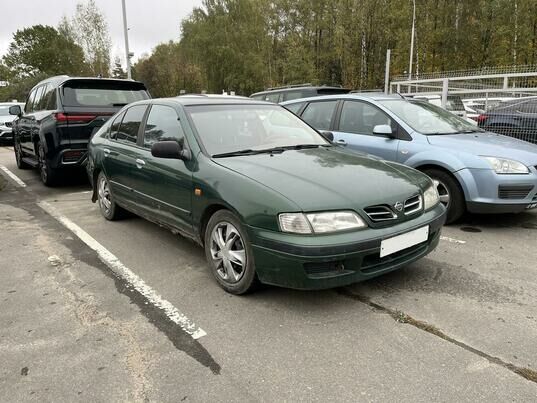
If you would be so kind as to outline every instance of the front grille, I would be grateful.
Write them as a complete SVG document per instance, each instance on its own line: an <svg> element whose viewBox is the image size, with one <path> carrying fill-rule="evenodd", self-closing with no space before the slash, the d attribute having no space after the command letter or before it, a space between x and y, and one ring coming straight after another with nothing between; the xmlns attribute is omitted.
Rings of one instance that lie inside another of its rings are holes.
<svg viewBox="0 0 537 403"><path fill-rule="evenodd" d="M364 209L365 212L368 216L373 222L379 222L392 220L397 218L397 216L388 206L384 205L379 205L375 206L371 206Z"/></svg>
<svg viewBox="0 0 537 403"><path fill-rule="evenodd" d="M4 125L7 127L12 127L12 122L4 122Z"/></svg>
<svg viewBox="0 0 537 403"><path fill-rule="evenodd" d="M421 195L416 195L406 200L404 204L404 211L405 215L410 215L422 210L422 199Z"/></svg>
<svg viewBox="0 0 537 403"><path fill-rule="evenodd" d="M522 199L526 198L533 189L533 185L500 185L498 189L498 197L501 199L507 199L511 200L516 199Z"/></svg>

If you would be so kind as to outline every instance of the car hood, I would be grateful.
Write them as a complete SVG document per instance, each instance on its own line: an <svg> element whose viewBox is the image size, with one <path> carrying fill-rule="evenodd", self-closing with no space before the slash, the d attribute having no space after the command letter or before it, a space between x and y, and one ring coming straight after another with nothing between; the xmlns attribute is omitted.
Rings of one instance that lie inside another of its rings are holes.
<svg viewBox="0 0 537 403"><path fill-rule="evenodd" d="M402 165L379 160L344 151L336 147L313 149L289 150L279 154L261 154L213 159L217 163L252 179L280 193L299 206L305 211L348 209L359 210L369 206L380 204L391 204L405 200L426 188L431 181L424 174Z"/></svg>
<svg viewBox="0 0 537 403"><path fill-rule="evenodd" d="M14 115L3 115L1 116L0 117L0 124L1 124L5 122L11 122L13 121L18 117Z"/></svg>
<svg viewBox="0 0 537 403"><path fill-rule="evenodd" d="M431 135L427 137L430 144L439 147L445 148L452 151L468 153L478 156L493 156L511 159L519 161L529 166L533 166L537 165L537 145L510 137L488 132L482 133L475 133L448 135Z"/></svg>

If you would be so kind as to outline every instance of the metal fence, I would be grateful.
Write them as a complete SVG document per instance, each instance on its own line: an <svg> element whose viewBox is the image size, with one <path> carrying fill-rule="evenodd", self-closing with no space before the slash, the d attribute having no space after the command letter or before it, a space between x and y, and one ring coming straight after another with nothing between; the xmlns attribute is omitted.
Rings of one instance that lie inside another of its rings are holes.
<svg viewBox="0 0 537 403"><path fill-rule="evenodd" d="M435 103L472 122L487 130L520 139L537 144L537 66L517 66L519 67L472 70L455 72L433 73L409 80L402 77L396 77L390 82L389 91Z"/></svg>

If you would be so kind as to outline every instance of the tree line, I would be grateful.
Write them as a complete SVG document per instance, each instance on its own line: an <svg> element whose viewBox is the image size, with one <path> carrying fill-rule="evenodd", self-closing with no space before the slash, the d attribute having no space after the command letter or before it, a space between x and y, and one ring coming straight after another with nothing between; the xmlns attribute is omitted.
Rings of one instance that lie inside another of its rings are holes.
<svg viewBox="0 0 537 403"><path fill-rule="evenodd" d="M386 49L392 49L391 75L402 75L408 70L413 0L203 0L202 4L180 23L181 34L177 40L160 44L133 66L133 77L145 83L154 97L173 96L183 91L190 93L232 91L245 95L270 87L308 82L319 84L335 84L355 89L375 89L383 87ZM416 0L416 29L413 71L416 75L430 72L512 65L537 65L537 0ZM92 0L78 5L75 16L63 19L58 28L36 26L17 31L7 54L0 65L0 77L8 76L13 94L17 92L19 83L34 81L41 75L63 74L125 77L119 59L111 66L109 37L105 19ZM7 91L0 87L0 97Z"/></svg>

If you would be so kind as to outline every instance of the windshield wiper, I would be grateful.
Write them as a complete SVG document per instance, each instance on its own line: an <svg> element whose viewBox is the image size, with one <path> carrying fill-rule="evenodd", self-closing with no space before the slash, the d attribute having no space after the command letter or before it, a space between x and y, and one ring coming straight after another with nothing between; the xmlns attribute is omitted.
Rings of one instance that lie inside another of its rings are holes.
<svg viewBox="0 0 537 403"><path fill-rule="evenodd" d="M128 105L128 103L113 103L112 106L115 107L120 107Z"/></svg>
<svg viewBox="0 0 537 403"><path fill-rule="evenodd" d="M330 147L332 145L328 144L298 144L300 145L284 146L281 148L288 149L297 150L304 149L308 149L317 148L322 146L326 146Z"/></svg>
<svg viewBox="0 0 537 403"><path fill-rule="evenodd" d="M216 154L212 155L213 158L220 158L237 156L246 155L253 155L265 153L281 153L285 151L285 148L279 147L273 147L275 148L262 149L258 150L250 149L245 149L231 152Z"/></svg>

